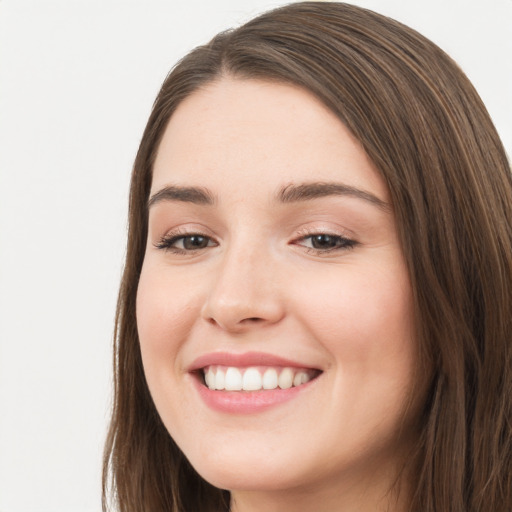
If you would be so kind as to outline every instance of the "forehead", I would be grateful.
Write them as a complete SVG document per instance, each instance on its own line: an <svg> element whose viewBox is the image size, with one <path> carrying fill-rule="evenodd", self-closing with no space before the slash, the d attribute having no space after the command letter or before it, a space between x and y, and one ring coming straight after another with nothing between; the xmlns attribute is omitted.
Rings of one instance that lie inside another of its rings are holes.
<svg viewBox="0 0 512 512"><path fill-rule="evenodd" d="M169 121L159 148L154 168L152 192L170 183L181 185L195 185L224 190L242 185L257 190L263 185L276 188L291 183L310 181L335 181L370 190L384 199L388 196L383 180L361 146L335 114L309 92L297 86L258 80L223 78L193 93L181 103Z"/></svg>

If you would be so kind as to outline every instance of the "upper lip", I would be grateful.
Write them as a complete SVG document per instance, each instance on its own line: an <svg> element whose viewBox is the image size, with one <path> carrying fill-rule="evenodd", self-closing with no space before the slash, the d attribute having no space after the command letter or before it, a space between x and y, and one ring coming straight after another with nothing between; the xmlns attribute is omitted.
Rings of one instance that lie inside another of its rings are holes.
<svg viewBox="0 0 512 512"><path fill-rule="evenodd" d="M267 366L292 367L301 368L312 368L317 369L308 364L305 364L268 353L258 352L232 353L228 352L215 352L202 355L195 359L190 366L188 372L196 371L205 367L213 365L229 366L234 367Z"/></svg>

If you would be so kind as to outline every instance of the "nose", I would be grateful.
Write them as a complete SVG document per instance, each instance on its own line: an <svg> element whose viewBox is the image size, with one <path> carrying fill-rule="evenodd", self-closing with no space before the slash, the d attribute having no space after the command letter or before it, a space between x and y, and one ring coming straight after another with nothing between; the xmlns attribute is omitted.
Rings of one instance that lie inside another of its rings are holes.
<svg viewBox="0 0 512 512"><path fill-rule="evenodd" d="M202 309L202 315L205 320L228 332L241 333L259 327L266 326L278 323L285 316L285 305L283 299L282 281L278 277L279 272L268 253L262 250L251 250L247 246L227 251L225 257L221 259L216 273L212 278L210 290Z"/></svg>

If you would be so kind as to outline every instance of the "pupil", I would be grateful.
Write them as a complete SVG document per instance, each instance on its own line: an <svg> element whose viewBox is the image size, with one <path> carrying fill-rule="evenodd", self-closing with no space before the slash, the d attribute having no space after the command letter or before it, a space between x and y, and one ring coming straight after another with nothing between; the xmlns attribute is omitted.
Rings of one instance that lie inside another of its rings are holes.
<svg viewBox="0 0 512 512"><path fill-rule="evenodd" d="M183 240L183 244L185 249L197 249L206 247L207 243L207 238L199 235L195 235L187 237Z"/></svg>
<svg viewBox="0 0 512 512"><path fill-rule="evenodd" d="M324 234L319 235L315 235L312 239L312 244L314 248L319 249L332 248L337 246L337 241L336 237Z"/></svg>

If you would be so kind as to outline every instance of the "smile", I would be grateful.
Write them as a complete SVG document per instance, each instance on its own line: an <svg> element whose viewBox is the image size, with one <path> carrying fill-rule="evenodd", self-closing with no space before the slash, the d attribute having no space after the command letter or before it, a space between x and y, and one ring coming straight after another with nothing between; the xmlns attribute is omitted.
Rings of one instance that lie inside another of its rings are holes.
<svg viewBox="0 0 512 512"><path fill-rule="evenodd" d="M234 353L224 352L214 352L201 355L188 366L187 373L192 377L191 382L202 400L209 408L217 412L239 415L259 413L287 402L299 396L311 396L312 389L316 388L315 384L323 373L323 369L307 366L303 362L295 361L272 354L259 352Z"/></svg>
<svg viewBox="0 0 512 512"><path fill-rule="evenodd" d="M292 387L297 387L307 383L319 374L318 370L290 367L268 367L264 366L248 367L240 367L216 365L212 365L203 368L204 383L210 390L239 391L259 391L263 390L288 389Z"/></svg>

